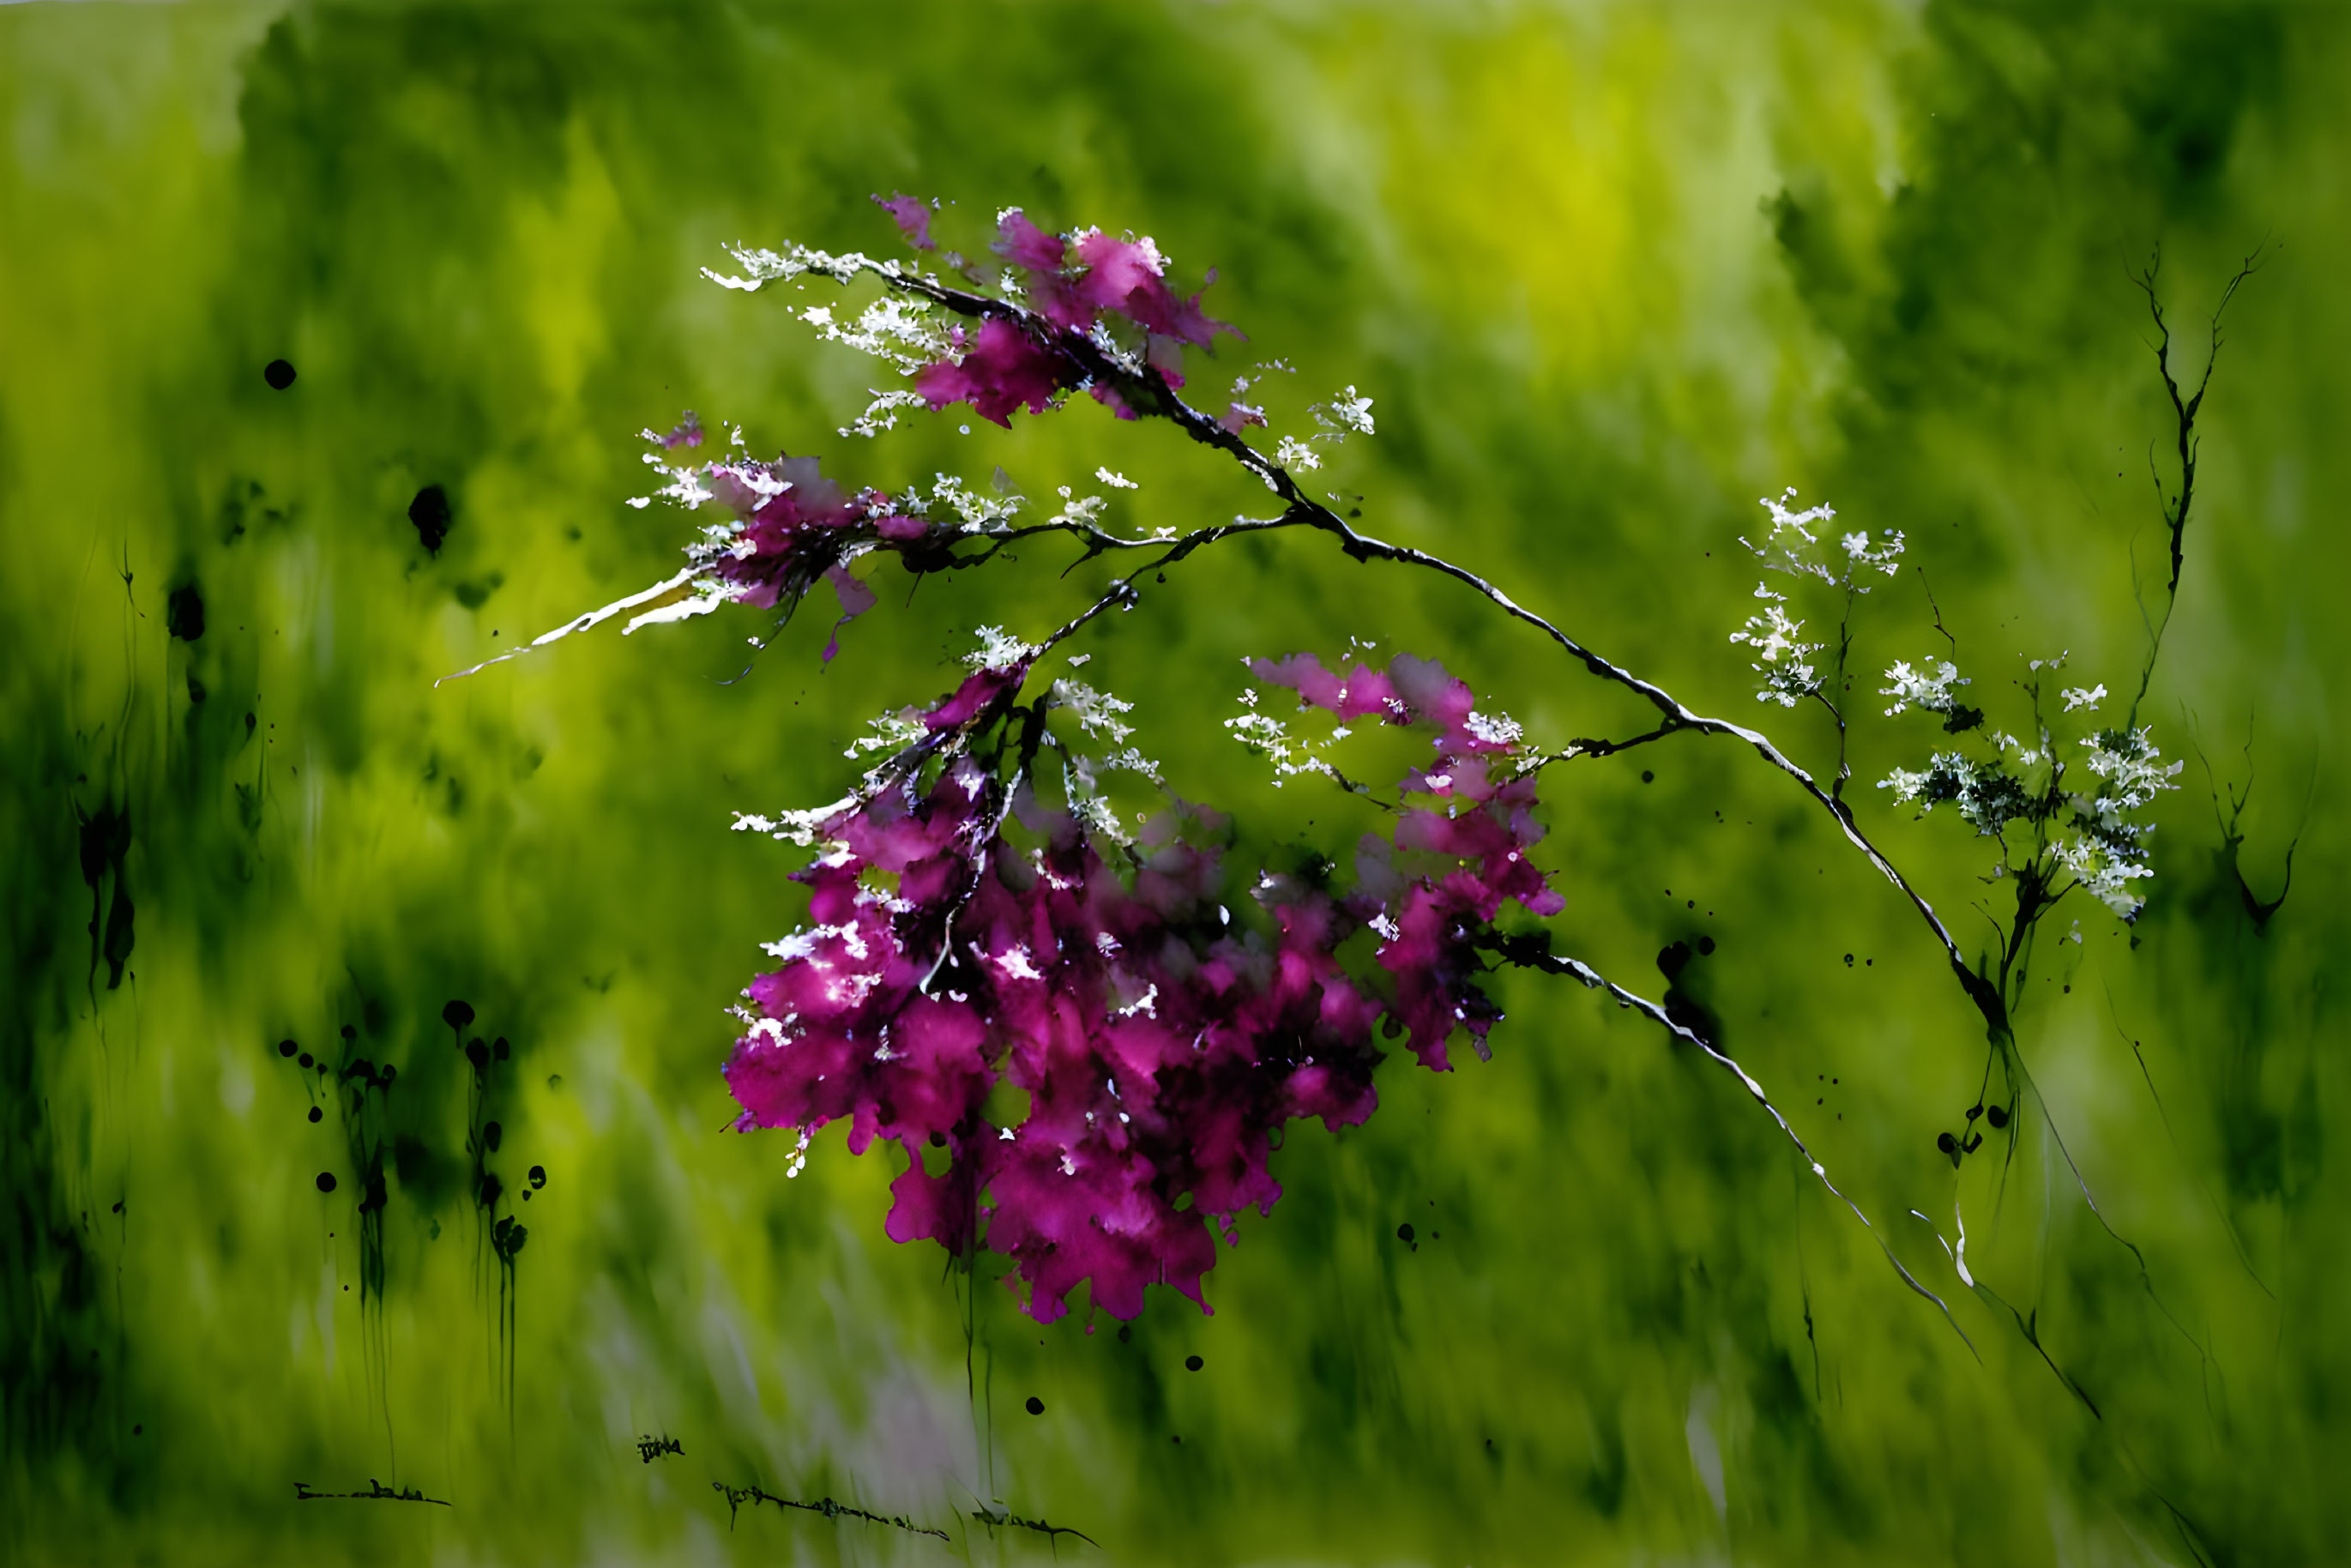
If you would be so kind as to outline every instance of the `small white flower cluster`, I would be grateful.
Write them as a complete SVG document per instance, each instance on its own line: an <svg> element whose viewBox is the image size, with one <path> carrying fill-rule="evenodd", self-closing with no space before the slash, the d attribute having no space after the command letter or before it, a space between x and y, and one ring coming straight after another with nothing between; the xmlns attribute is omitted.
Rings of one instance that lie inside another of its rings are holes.
<svg viewBox="0 0 2351 1568"><path fill-rule="evenodd" d="M1523 737L1523 726L1506 715L1488 716L1474 710L1466 716L1463 724L1474 738L1483 743L1497 745L1517 745Z"/></svg>
<svg viewBox="0 0 2351 1568"><path fill-rule="evenodd" d="M1919 802L1919 815L1928 814L1938 803L1950 802L1980 835L1998 835L2009 822L2028 814L2032 803L2019 782L1997 758L1982 763L1954 750L1932 755L1925 770L1893 769L1876 787L1892 790L1897 803Z"/></svg>
<svg viewBox="0 0 2351 1568"><path fill-rule="evenodd" d="M731 245L726 247L747 276L740 277L722 275L706 267L700 270L705 278L729 288L750 292L771 281L789 281L810 272L846 284L865 270L894 278L905 271L896 260L878 261L857 252L832 254L793 243L784 252Z"/></svg>
<svg viewBox="0 0 2351 1568"><path fill-rule="evenodd" d="M1350 433L1369 436L1374 434L1374 425L1370 411L1374 399L1359 395L1353 384L1345 388L1344 393L1326 402L1310 405L1310 410L1318 423L1332 434L1328 439L1342 440Z"/></svg>
<svg viewBox="0 0 2351 1568"><path fill-rule="evenodd" d="M1897 570L1905 541L1899 530L1890 533L1882 544L1873 544L1867 530L1839 535L1834 552L1823 547L1823 534L1837 514L1826 503L1800 510L1792 505L1798 493L1791 486L1778 499L1760 498L1771 519L1771 531L1761 543L1742 537L1741 541L1767 570L1819 581L1844 591L1849 599L1871 591L1858 575L1872 569L1890 576ZM1803 622L1787 613L1787 596L1759 581L1754 597L1768 603L1729 640L1750 646L1760 657L1750 666L1763 678L1757 699L1792 708L1805 697L1821 695L1828 680L1813 661L1827 644L1801 639Z"/></svg>
<svg viewBox="0 0 2351 1568"><path fill-rule="evenodd" d="M819 843L818 830L835 816L858 805L860 797L852 794L823 806L782 812L772 816L735 811L732 831L760 832L803 848L816 847Z"/></svg>
<svg viewBox="0 0 2351 1568"><path fill-rule="evenodd" d="M982 533L1008 524L1025 506L1025 497L1011 489L993 497L978 494L958 476L935 472L930 496L925 497L911 488L897 505L908 516L929 517L935 507L944 507L960 518L964 534Z"/></svg>
<svg viewBox="0 0 2351 1568"><path fill-rule="evenodd" d="M2155 825L2133 820L2129 814L2149 806L2158 793L2179 787L2171 781L2185 767L2179 760L2164 766L2147 727L2100 731L2083 741L2086 767L2099 780L2093 791L2070 795L2076 836L2058 845L2059 860L2085 890L2127 921L2135 918L2145 900L2132 890L2133 883L2152 876L2146 842Z"/></svg>
<svg viewBox="0 0 2351 1568"><path fill-rule="evenodd" d="M1129 744L1101 758L1078 754L1057 739L1050 743L1062 751L1064 792L1071 810L1091 831L1121 844L1131 843L1132 837L1102 794L1099 774L1117 768L1139 774L1155 786L1164 785L1159 765ZM1134 730L1119 716L1132 711L1132 704L1071 679L1055 680L1050 694L1051 704L1074 716L1081 730L1090 737L1106 737L1114 746L1126 741Z"/></svg>
<svg viewBox="0 0 2351 1568"><path fill-rule="evenodd" d="M1897 570L1905 542L1901 531L1892 531L1882 544L1873 545L1867 530L1844 534L1838 538L1840 562L1815 554L1821 542L1813 526L1832 522L1837 514L1826 503L1799 511L1791 506L1798 492L1790 486L1779 499L1759 498L1770 516L1772 528L1761 545L1742 538L1741 542L1770 570L1816 579L1857 592L1868 592L1867 586L1854 580L1857 571L1873 569L1891 577Z"/></svg>
<svg viewBox="0 0 2351 1568"><path fill-rule="evenodd" d="M2070 714L2083 707L2093 707L2108 695L2106 687L2101 683L2092 689L2066 688L2061 694L2064 701L2064 712Z"/></svg>
<svg viewBox="0 0 2351 1568"><path fill-rule="evenodd" d="M800 319L816 329L820 340L843 345L890 362L903 373L911 374L947 357L952 350L951 340L937 321L929 302L893 294L870 303L850 325L836 321L831 307L811 306L800 311Z"/></svg>
<svg viewBox="0 0 2351 1568"><path fill-rule="evenodd" d="M852 759L863 755L878 752L885 756L893 755L924 737L926 731L919 720L916 708L909 707L896 713L878 716L867 721L872 733L854 739L842 755Z"/></svg>
<svg viewBox="0 0 2351 1568"><path fill-rule="evenodd" d="M1885 711L1887 716L1896 716L1910 707L1949 715L1959 706L1955 687L1972 684L1970 679L1959 676L1957 667L1949 661L1923 660L1916 669L1908 662L1897 662L1886 670L1885 678L1891 684L1879 689L1881 695L1896 699Z"/></svg>
<svg viewBox="0 0 2351 1568"><path fill-rule="evenodd" d="M1325 402L1309 404L1309 411L1321 429L1304 440L1285 434L1277 444L1276 461L1282 469L1308 472L1322 468L1323 460L1314 444L1339 444L1350 434L1373 435L1375 424L1370 412L1374 399L1361 395L1353 385L1348 385L1343 393ZM1253 423L1262 423L1263 408L1236 404ZM1260 368L1260 377L1269 371L1290 371L1289 365L1276 361ZM1236 382L1236 396L1247 392L1251 381L1244 377Z"/></svg>
<svg viewBox="0 0 2351 1568"><path fill-rule="evenodd" d="M928 406L926 400L914 391L869 389L870 402L863 413L850 425L838 428L838 434L843 437L858 436L874 438L883 432L895 428L898 411Z"/></svg>
<svg viewBox="0 0 2351 1568"><path fill-rule="evenodd" d="M1107 498L1098 496L1074 497L1071 486L1062 486L1057 489L1064 503L1063 507L1046 521L1050 524L1085 527L1096 527L1107 506Z"/></svg>
<svg viewBox="0 0 2351 1568"><path fill-rule="evenodd" d="M977 650L963 656L963 664L974 669L1003 669L1035 656L1041 650L1011 635L998 626L982 626L975 632L981 645Z"/></svg>
<svg viewBox="0 0 2351 1568"><path fill-rule="evenodd" d="M1097 691L1079 682L1065 678L1054 681L1050 692L1053 705L1067 710L1089 737L1108 734L1113 743L1124 742L1133 732L1132 727L1123 722L1117 716L1132 711L1132 704Z"/></svg>
<svg viewBox="0 0 2351 1568"><path fill-rule="evenodd" d="M1786 597L1759 583L1754 596L1768 601L1761 612L1749 617L1742 630L1729 634L1729 642L1750 645L1760 658L1750 666L1764 678L1757 695L1759 701L1776 702L1783 707L1794 707L1803 697L1819 694L1823 679L1812 661L1824 644L1801 641L1802 622L1790 617L1785 611Z"/></svg>
<svg viewBox="0 0 2351 1568"><path fill-rule="evenodd" d="M1119 821L1115 810L1102 798L1092 758L1074 757L1065 759L1063 769L1064 792L1071 813L1091 832L1122 845L1132 839Z"/></svg>
<svg viewBox="0 0 2351 1568"><path fill-rule="evenodd" d="M1334 777L1334 770L1327 761L1312 753L1311 742L1293 739L1280 719L1257 710L1223 721L1236 740L1268 756L1277 773L1273 787L1280 789L1288 778L1310 774ZM1254 709L1254 692L1244 692L1242 700Z"/></svg>

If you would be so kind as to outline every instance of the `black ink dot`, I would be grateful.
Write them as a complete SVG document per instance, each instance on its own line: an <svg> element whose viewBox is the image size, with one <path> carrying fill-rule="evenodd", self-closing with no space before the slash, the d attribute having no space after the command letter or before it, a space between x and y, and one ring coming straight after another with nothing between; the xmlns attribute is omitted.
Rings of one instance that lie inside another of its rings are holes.
<svg viewBox="0 0 2351 1568"><path fill-rule="evenodd" d="M133 1436L139 1436L143 1434L143 1424L134 1424L133 1430Z"/></svg>
<svg viewBox="0 0 2351 1568"><path fill-rule="evenodd" d="M506 1037L497 1037L493 1043L493 1053L496 1060L502 1061L508 1060L510 1053L510 1046Z"/></svg>
<svg viewBox="0 0 2351 1568"><path fill-rule="evenodd" d="M452 511L442 486L435 484L423 487L411 502L407 514L427 552L436 555L450 528Z"/></svg>
<svg viewBox="0 0 2351 1568"><path fill-rule="evenodd" d="M528 1169L528 1179L533 1188L543 1188L548 1181L544 1166L535 1165Z"/></svg>
<svg viewBox="0 0 2351 1568"><path fill-rule="evenodd" d="M465 1053L469 1061L477 1068L485 1067L489 1060L488 1047L477 1037L467 1043Z"/></svg>
<svg viewBox="0 0 2351 1568"><path fill-rule="evenodd" d="M345 1024L340 1031L342 1038L348 1041L356 1040L358 1031L354 1026Z"/></svg>
<svg viewBox="0 0 2351 1568"><path fill-rule="evenodd" d="M1954 1153L1957 1147L1957 1141L1950 1133L1945 1132L1938 1135L1937 1147L1947 1155Z"/></svg>
<svg viewBox="0 0 2351 1568"><path fill-rule="evenodd" d="M187 676L187 691L192 705L200 705L207 700L208 692L203 684L193 673Z"/></svg>
<svg viewBox="0 0 2351 1568"><path fill-rule="evenodd" d="M1120 1343L1130 1343L1132 1338L1131 1325L1122 1324L1118 1331L1117 1337Z"/></svg>
<svg viewBox="0 0 2351 1568"><path fill-rule="evenodd" d="M1695 901L1692 899L1686 902L1686 908L1695 909Z"/></svg>
<svg viewBox="0 0 2351 1568"><path fill-rule="evenodd" d="M335 1190L337 1184L336 1178L331 1172L320 1172L316 1179L316 1186L320 1193L330 1193Z"/></svg>
<svg viewBox="0 0 2351 1568"><path fill-rule="evenodd" d="M445 1023L454 1030L463 1030L474 1020L475 1015L469 1004L461 999L454 999L445 1005L442 1015Z"/></svg>
<svg viewBox="0 0 2351 1568"><path fill-rule="evenodd" d="M293 1058L298 1052L299 1048L297 1042L291 1040L284 1040L279 1042L277 1049L281 1058Z"/></svg>
<svg viewBox="0 0 2351 1568"><path fill-rule="evenodd" d="M1855 961L1855 955L1851 953L1845 953L1843 960L1845 966L1849 968L1853 967Z"/></svg>
<svg viewBox="0 0 2351 1568"><path fill-rule="evenodd" d="M1655 777L1653 770L1645 769L1640 777L1645 784L1654 782Z"/></svg>
<svg viewBox="0 0 2351 1568"><path fill-rule="evenodd" d="M1415 1229L1409 1222L1399 1225L1395 1233L1398 1239L1407 1243L1413 1242L1415 1239Z"/></svg>
<svg viewBox="0 0 2351 1568"><path fill-rule="evenodd" d="M172 590L168 598L166 609L166 627L169 636L191 643L202 639L205 627L204 606L200 590L195 584L190 583Z"/></svg>
<svg viewBox="0 0 2351 1568"><path fill-rule="evenodd" d="M267 364L264 371L265 382L274 390L282 392L289 388L297 379L296 368L288 361L281 358L274 360Z"/></svg>
<svg viewBox="0 0 2351 1568"><path fill-rule="evenodd" d="M499 1148L502 1139L502 1126L497 1121L490 1121L485 1124L483 1131L486 1148L492 1153L496 1153Z"/></svg>
<svg viewBox="0 0 2351 1568"><path fill-rule="evenodd" d="M1187 1370L1196 1372L1202 1369L1204 1365L1203 1358L1196 1354L1187 1356L1185 1364Z"/></svg>
<svg viewBox="0 0 2351 1568"><path fill-rule="evenodd" d="M323 1110L319 1107L314 1106L309 1109L308 1116L308 1121L314 1124L319 1123L323 1117Z"/></svg>
<svg viewBox="0 0 2351 1568"><path fill-rule="evenodd" d="M1025 1407L1030 1416L1040 1416L1044 1411L1044 1404L1040 1397L1031 1396L1026 1400Z"/></svg>
<svg viewBox="0 0 2351 1568"><path fill-rule="evenodd" d="M1709 936L1702 936L1698 944L1698 949L1701 956L1710 956L1716 949L1717 942Z"/></svg>
<svg viewBox="0 0 2351 1568"><path fill-rule="evenodd" d="M1986 1118L1990 1124L1996 1129L2003 1128L2009 1123L2010 1115L2005 1107L1994 1104L1987 1110Z"/></svg>
<svg viewBox="0 0 2351 1568"><path fill-rule="evenodd" d="M308 1052L301 1052L298 1059L298 1066L306 1071L315 1066L314 1058Z"/></svg>

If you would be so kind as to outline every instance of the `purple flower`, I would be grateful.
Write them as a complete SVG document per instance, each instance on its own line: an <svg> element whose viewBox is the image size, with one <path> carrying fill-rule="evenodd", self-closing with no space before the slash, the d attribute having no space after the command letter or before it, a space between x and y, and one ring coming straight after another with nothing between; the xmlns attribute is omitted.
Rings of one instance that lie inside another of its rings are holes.
<svg viewBox="0 0 2351 1568"><path fill-rule="evenodd" d="M1041 230L1018 207L1007 209L1000 216L998 235L993 247L998 255L1017 266L1041 274L1056 274L1062 268L1066 243L1059 236Z"/></svg>
<svg viewBox="0 0 2351 1568"><path fill-rule="evenodd" d="M915 390L935 410L957 402L968 402L979 416L1008 427L1010 413L1024 406L1032 413L1042 413L1062 387L1062 365L1058 356L1035 342L1011 320L993 316L981 325L975 344L956 361L925 366L915 377Z"/></svg>
<svg viewBox="0 0 2351 1568"><path fill-rule="evenodd" d="M886 200L877 193L869 198L891 214L910 245L918 251L929 252L936 248L929 231L933 210L929 204L916 198L900 193Z"/></svg>

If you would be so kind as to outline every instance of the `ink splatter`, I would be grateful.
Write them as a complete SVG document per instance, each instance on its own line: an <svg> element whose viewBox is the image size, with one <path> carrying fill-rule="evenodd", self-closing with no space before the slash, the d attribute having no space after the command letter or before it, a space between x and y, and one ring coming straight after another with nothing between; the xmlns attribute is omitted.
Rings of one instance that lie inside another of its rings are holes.
<svg viewBox="0 0 2351 1568"><path fill-rule="evenodd" d="M406 514L428 554L436 555L450 530L454 516L445 493L439 484L432 484L419 489L410 504Z"/></svg>

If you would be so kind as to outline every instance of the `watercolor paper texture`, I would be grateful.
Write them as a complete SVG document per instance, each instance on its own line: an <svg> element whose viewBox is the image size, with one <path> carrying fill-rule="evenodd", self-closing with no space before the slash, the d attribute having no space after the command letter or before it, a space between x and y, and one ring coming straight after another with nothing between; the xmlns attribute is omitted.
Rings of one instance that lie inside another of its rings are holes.
<svg viewBox="0 0 2351 1568"><path fill-rule="evenodd" d="M1936 4L1871 5L12 6L0 10L0 1555L19 1563L2296 1563L2339 1557L2351 1456L2351 1210L2329 1135L2344 1109L2346 545L2351 22L2329 8Z"/></svg>

